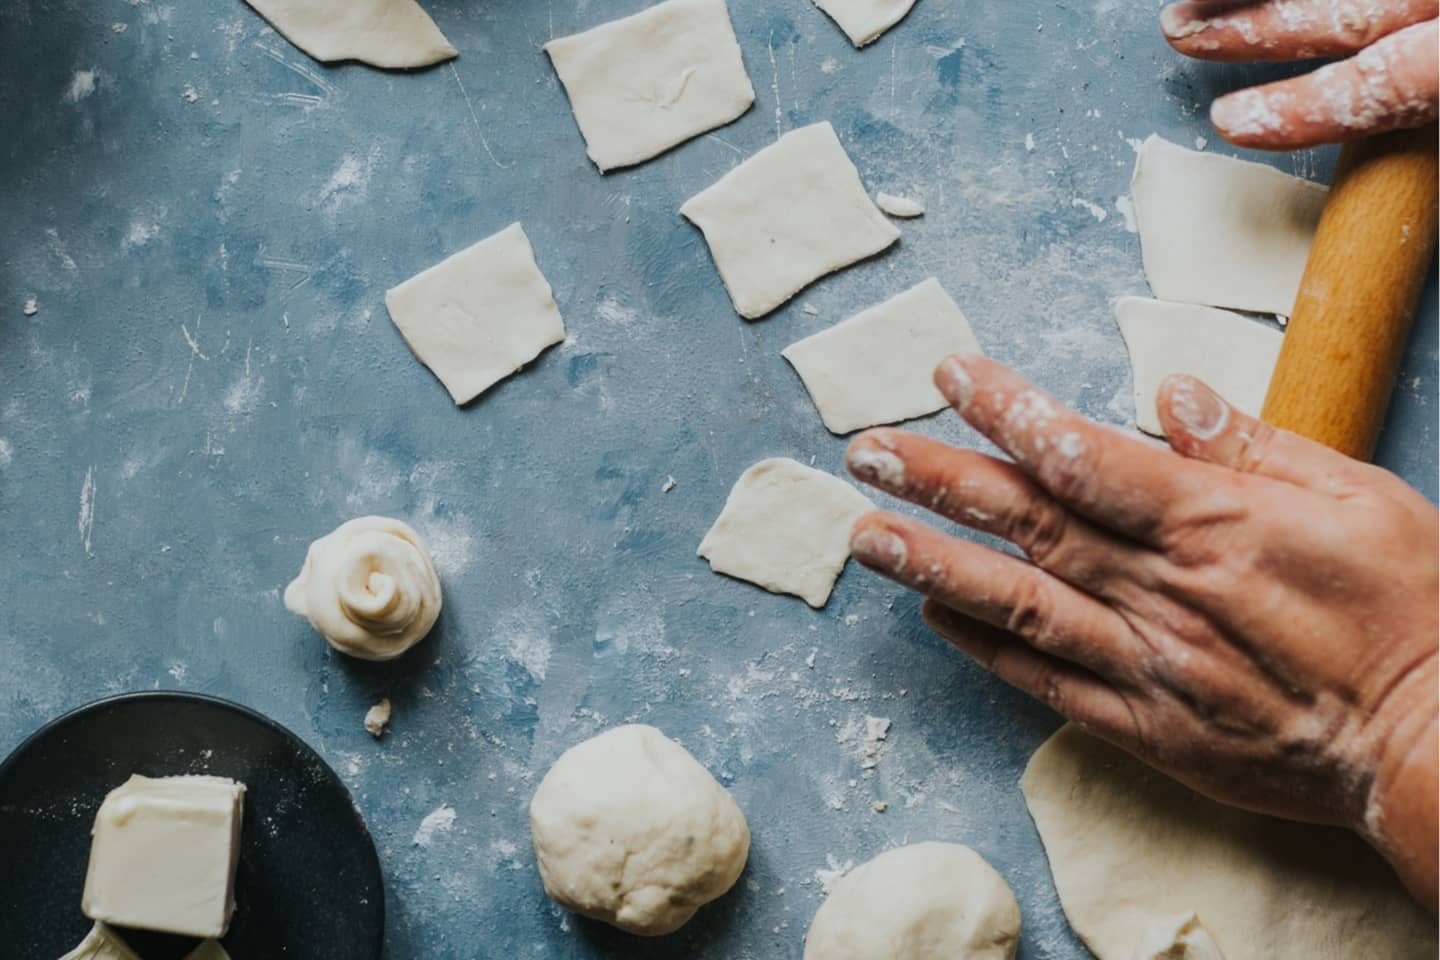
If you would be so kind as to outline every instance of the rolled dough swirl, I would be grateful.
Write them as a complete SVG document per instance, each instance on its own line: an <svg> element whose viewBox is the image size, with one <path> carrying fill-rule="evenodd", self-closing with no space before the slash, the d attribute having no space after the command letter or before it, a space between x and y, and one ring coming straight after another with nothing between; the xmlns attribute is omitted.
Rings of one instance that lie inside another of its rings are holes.
<svg viewBox="0 0 1440 960"><path fill-rule="evenodd" d="M440 612L442 600L440 581L427 551L414 530L402 521L369 515L349 521L310 545L301 573L285 590L284 601L287 608L306 619L336 650L368 660L387 660L398 657L428 634Z"/></svg>

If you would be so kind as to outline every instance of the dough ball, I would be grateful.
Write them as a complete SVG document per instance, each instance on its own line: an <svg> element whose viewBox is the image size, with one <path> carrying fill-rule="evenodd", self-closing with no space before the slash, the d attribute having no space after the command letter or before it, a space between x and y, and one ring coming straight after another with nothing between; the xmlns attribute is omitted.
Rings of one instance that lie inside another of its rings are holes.
<svg viewBox="0 0 1440 960"><path fill-rule="evenodd" d="M441 610L441 583L428 553L413 528L398 520L371 516L352 520L311 544L299 576L285 589L285 607L306 618L335 649L366 660L390 660L402 654L429 633Z"/></svg>
<svg viewBox="0 0 1440 960"><path fill-rule="evenodd" d="M1007 960L1015 956L1020 934L1020 913L1016 900L1003 878L978 854L963 845L931 842L893 849L852 870L835 884L810 926L804 953L805 960Z"/></svg>
<svg viewBox="0 0 1440 960"><path fill-rule="evenodd" d="M670 934L689 920L701 906L723 895L736 882L747 860L750 837L745 817L731 795L683 748L649 725L628 725L609 730L564 752L544 778L530 803L530 819L539 868L547 894L565 908L642 936Z"/></svg>

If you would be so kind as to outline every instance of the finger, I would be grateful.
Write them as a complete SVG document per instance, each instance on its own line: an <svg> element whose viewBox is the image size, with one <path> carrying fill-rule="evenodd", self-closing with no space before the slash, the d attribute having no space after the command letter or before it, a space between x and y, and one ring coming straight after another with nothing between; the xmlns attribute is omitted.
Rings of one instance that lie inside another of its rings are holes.
<svg viewBox="0 0 1440 960"><path fill-rule="evenodd" d="M1364 49L1378 40L1414 24L1435 18L1440 12L1440 0L1389 0L1383 4L1368 0L1286 0L1282 2L1237 2L1233 0L1184 0L1166 7L1161 14L1162 30L1174 49L1189 56L1218 61L1281 61L1347 55Z"/></svg>
<svg viewBox="0 0 1440 960"><path fill-rule="evenodd" d="M1167 451L1097 425L1068 410L1015 372L978 355L957 355L944 361L936 371L936 385L965 420L1012 456L1021 469L1064 506L1104 528L1148 544L1157 544L1168 509L1200 492L1196 479Z"/></svg>
<svg viewBox="0 0 1440 960"><path fill-rule="evenodd" d="M1440 21L1433 20L1404 29L1378 42L1349 59L1322 67L1306 75L1227 95L1213 102L1210 116L1217 130L1229 141L1240 146L1282 150L1346 141L1369 135L1421 126L1436 120L1440 81Z"/></svg>
<svg viewBox="0 0 1440 960"><path fill-rule="evenodd" d="M959 612L933 599L927 599L922 608L922 618L934 631L999 678L1045 703L1052 709L1084 729L1111 740L1130 742L1135 739L1136 722L1128 703L1119 691L1083 667L1040 653L1004 631Z"/></svg>
<svg viewBox="0 0 1440 960"><path fill-rule="evenodd" d="M1031 564L988 548L950 537L910 519L876 511L859 519L851 536L852 555L864 565L904 585L935 598L947 606L1013 634L1041 653L1078 663L1112 681L1130 681L1139 675L1146 661L1138 641L1122 619L1102 603Z"/></svg>
<svg viewBox="0 0 1440 960"><path fill-rule="evenodd" d="M1015 543L1036 565L1089 592L1130 605L1134 594L1149 588L1152 554L1129 541L1109 536L1064 508L1013 464L901 430L877 428L855 438L847 452L847 465L859 479L901 498L941 513L947 518Z"/></svg>
<svg viewBox="0 0 1440 960"><path fill-rule="evenodd" d="M1279 430L1234 408L1202 381L1186 375L1171 375L1162 382L1157 395L1157 407L1171 447L1182 455L1248 473L1275 479L1326 494L1339 494L1363 482L1364 465L1322 445L1285 430Z"/></svg>

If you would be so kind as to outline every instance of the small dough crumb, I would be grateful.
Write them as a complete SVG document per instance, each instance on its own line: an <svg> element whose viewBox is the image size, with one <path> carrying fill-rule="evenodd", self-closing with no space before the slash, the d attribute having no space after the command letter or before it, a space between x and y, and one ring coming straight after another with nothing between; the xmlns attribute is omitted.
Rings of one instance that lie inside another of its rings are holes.
<svg viewBox="0 0 1440 960"><path fill-rule="evenodd" d="M876 197L876 203L882 211L892 217L901 218L915 218L923 216L925 212L924 206L918 201L910 197L894 195L880 191Z"/></svg>
<svg viewBox="0 0 1440 960"><path fill-rule="evenodd" d="M872 808L875 813L882 814L888 810L888 802L876 800L871 804Z"/></svg>
<svg viewBox="0 0 1440 960"><path fill-rule="evenodd" d="M34 296L27 298L23 306L23 312L25 316L34 316L38 311L38 300Z"/></svg>
<svg viewBox="0 0 1440 960"><path fill-rule="evenodd" d="M675 478L667 475L667 478L661 488L661 493L667 493L674 489L677 485Z"/></svg>
<svg viewBox="0 0 1440 960"><path fill-rule="evenodd" d="M381 738L391 720L392 714L392 705L389 698L383 698L377 703L370 707L364 718L364 727L371 735L377 739Z"/></svg>

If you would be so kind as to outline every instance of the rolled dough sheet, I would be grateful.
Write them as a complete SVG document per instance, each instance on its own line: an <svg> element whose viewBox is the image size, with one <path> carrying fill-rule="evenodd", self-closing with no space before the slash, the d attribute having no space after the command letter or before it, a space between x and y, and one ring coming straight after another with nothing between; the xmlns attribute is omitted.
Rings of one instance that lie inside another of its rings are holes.
<svg viewBox="0 0 1440 960"><path fill-rule="evenodd" d="M389 315L416 356L439 378L457 404L465 404L533 359L544 349L565 339L563 322L549 285L536 264L530 243L518 222L387 291L385 299Z"/></svg>
<svg viewBox="0 0 1440 960"><path fill-rule="evenodd" d="M247 0L279 33L315 59L324 62L357 60L382 68L414 68L427 66L453 58L457 52L422 8L413 0Z"/></svg>
<svg viewBox="0 0 1440 960"><path fill-rule="evenodd" d="M1153 135L1140 148L1132 181L1133 201L1146 276L1158 299L1286 315L1291 314L1315 230L1329 191L1324 186L1289 176L1267 165L1188 150Z"/></svg>
<svg viewBox="0 0 1440 960"><path fill-rule="evenodd" d="M849 556L849 532L858 518L874 508L870 501L854 487L836 477L786 458L761 460L745 471L733 487L721 513L699 546L698 555L707 559L715 572L751 582L770 591L798 596L817 609L824 606Z"/></svg>
<svg viewBox="0 0 1440 960"><path fill-rule="evenodd" d="M823 122L794 130L760 151L683 205L680 212L702 231L737 312L747 319L763 317L815 280L889 247L899 238L899 231L875 206L829 122Z"/></svg>
<svg viewBox="0 0 1440 960"><path fill-rule="evenodd" d="M866 46L904 18L914 5L917 0L815 0L816 5L837 23L857 48Z"/></svg>
<svg viewBox="0 0 1440 960"><path fill-rule="evenodd" d="M1109 745L1068 725L1039 748L1028 764L1020 785L1045 847L1061 902L1073 929L1100 960L1129 960L1157 916L1196 913L1228 960L1354 960L1358 958L1433 960L1437 950L1436 926L1410 898L1385 862L1355 835L1339 829L1287 822L1227 807L1204 798Z"/></svg>
<svg viewBox="0 0 1440 960"><path fill-rule="evenodd" d="M78 945L59 960L141 960L117 935L115 935L105 924L97 922Z"/></svg>
<svg viewBox="0 0 1440 960"><path fill-rule="evenodd" d="M591 158L602 172L643 162L691 138L728 123L745 113L754 101L754 91L747 74L724 0L668 0L637 14L546 43L545 48L565 88Z"/></svg>
<svg viewBox="0 0 1440 960"><path fill-rule="evenodd" d="M1253 319L1228 311L1193 305L1129 297L1116 300L1115 315L1130 356L1134 382L1137 426L1142 431L1157 436L1165 435L1156 408L1156 395L1162 381L1171 374L1188 374L1203 380L1238 409L1253 416L1259 416L1283 340L1283 333Z"/></svg>
<svg viewBox="0 0 1440 960"><path fill-rule="evenodd" d="M932 413L945 407L947 402L931 380L935 367L949 354L980 352L979 345L963 313L933 277L883 303L870 308L826 330L790 345L782 353L801 377L827 428L838 435L878 424L892 423Z"/></svg>

